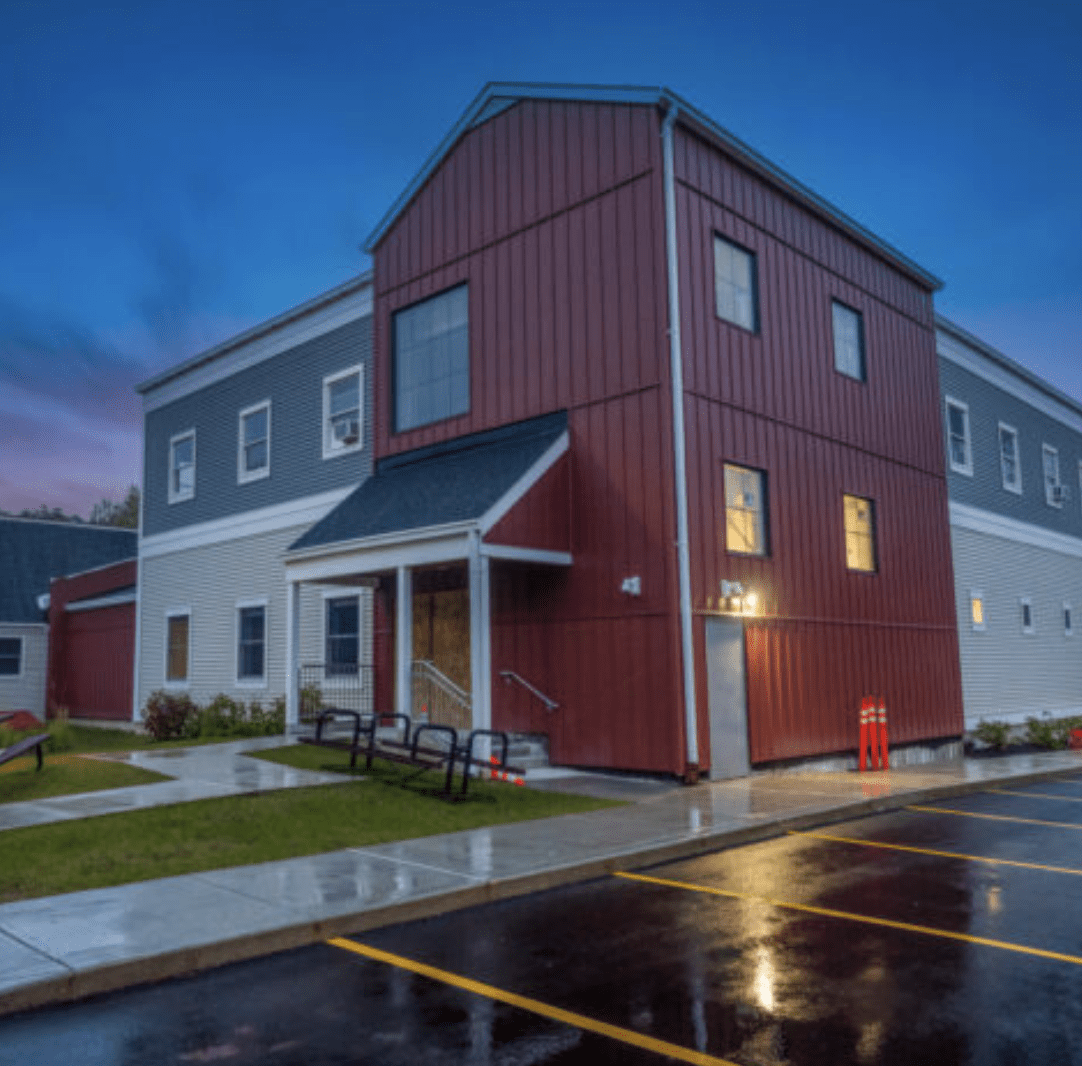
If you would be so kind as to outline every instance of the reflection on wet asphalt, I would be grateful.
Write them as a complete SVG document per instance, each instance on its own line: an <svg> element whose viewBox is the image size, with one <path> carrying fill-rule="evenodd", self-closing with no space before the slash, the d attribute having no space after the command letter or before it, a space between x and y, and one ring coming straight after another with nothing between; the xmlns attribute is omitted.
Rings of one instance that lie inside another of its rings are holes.
<svg viewBox="0 0 1082 1066"><path fill-rule="evenodd" d="M739 899L614 878L359 935L365 944L607 1023L738 1064L917 1064L1082 1063L1082 965L860 922L869 916L1082 957L1082 875L862 846L860 839L1082 871L1082 832L1033 824L1040 820L1082 823L1082 806L1047 794L1082 797L1082 781L1033 786L1040 796L978 795L941 804L959 812L996 813L1030 820L1018 823L903 811L821 829L850 843L798 834L645 871L647 875L740 893ZM659 1055L323 944L77 1005L0 1020L0 1064L284 1063L477 1064L575 1064L660 1062ZM847 912L853 920L780 909L763 898Z"/></svg>

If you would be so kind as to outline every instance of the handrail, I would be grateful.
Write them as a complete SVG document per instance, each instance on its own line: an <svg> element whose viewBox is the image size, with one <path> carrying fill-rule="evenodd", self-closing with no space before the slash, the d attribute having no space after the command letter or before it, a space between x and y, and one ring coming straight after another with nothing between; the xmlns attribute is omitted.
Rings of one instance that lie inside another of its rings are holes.
<svg viewBox="0 0 1082 1066"><path fill-rule="evenodd" d="M412 660L412 672L423 676L447 694L468 708L472 705L471 694L460 687L445 674L436 667L431 660Z"/></svg>
<svg viewBox="0 0 1082 1066"><path fill-rule="evenodd" d="M499 675L508 683L515 681L523 687L544 704L548 713L550 713L559 708L559 704L543 693L531 683L512 670L502 670Z"/></svg>

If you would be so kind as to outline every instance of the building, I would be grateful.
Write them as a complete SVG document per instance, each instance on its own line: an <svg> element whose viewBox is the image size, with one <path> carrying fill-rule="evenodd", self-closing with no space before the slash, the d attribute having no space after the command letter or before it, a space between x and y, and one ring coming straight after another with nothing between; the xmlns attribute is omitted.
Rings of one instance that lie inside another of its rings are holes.
<svg viewBox="0 0 1082 1066"><path fill-rule="evenodd" d="M956 597L966 727L971 730L983 719L1020 723L1030 716L1082 714L1082 657L1077 650L1074 623L1082 606L1082 405L941 316L937 328Z"/></svg>
<svg viewBox="0 0 1082 1066"><path fill-rule="evenodd" d="M374 590L373 686L379 706L416 711L415 688L432 672L452 684L472 725L547 735L554 762L711 777L745 774L750 766L829 756L855 748L860 698L873 692L887 700L892 740L904 760L956 742L962 731L962 707L932 295L939 281L666 89L490 84L475 100L365 243L373 259L371 477L287 547L286 673L296 678L305 655L306 605L314 587L366 585ZM165 470L167 441L181 440L195 414L156 424L147 463ZM142 614L159 621L143 648L161 655L170 601L158 600ZM160 495L144 544L169 535L158 516L175 516ZM292 684L288 714L296 722L301 700ZM224 619L216 644L232 647Z"/></svg>
<svg viewBox="0 0 1082 1066"><path fill-rule="evenodd" d="M137 533L129 530L67 522L5 517L0 518L0 710L24 710L44 718L49 665L50 617L50 583L54 577L73 574L125 560L134 560L137 552ZM126 659L130 670L130 648Z"/></svg>
<svg viewBox="0 0 1082 1066"><path fill-rule="evenodd" d="M175 690L203 702L222 692L236 699L270 701L286 692L286 588L282 556L287 547L366 478L372 467L370 404L371 280L365 274L191 359L139 386L144 406L144 465L138 585L137 661L132 714L136 718L153 690ZM327 591L314 584L307 589L298 634L307 661L322 664L328 645L347 666L370 658L370 591L359 587Z"/></svg>

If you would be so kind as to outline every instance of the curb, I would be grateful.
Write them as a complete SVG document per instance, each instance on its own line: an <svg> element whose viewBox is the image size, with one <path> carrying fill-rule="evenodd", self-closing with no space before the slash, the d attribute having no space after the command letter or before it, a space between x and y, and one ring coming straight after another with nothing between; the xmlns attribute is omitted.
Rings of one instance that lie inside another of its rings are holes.
<svg viewBox="0 0 1082 1066"><path fill-rule="evenodd" d="M994 779L919 789L904 795L874 797L827 810L797 815L753 826L706 833L695 838L634 849L606 857L476 884L415 900L329 918L301 922L235 938L105 965L30 984L0 995L0 1017L49 1006L73 1002L143 984L191 976L209 969L319 943L338 936L361 933L390 925L433 917L471 907L593 880L620 871L641 869L774 838L793 830L812 829L857 818L901 809L912 804L978 793L1004 781L1019 786L1078 774L1080 766Z"/></svg>

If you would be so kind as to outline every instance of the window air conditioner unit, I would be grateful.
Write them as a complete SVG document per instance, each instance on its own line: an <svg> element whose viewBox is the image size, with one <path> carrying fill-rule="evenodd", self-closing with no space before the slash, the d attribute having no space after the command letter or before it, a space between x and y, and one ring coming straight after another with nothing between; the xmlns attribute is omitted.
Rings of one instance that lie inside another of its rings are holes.
<svg viewBox="0 0 1082 1066"><path fill-rule="evenodd" d="M356 443L359 438L359 426L358 421L351 419L343 419L333 423L333 429L334 439L341 444L348 445Z"/></svg>

